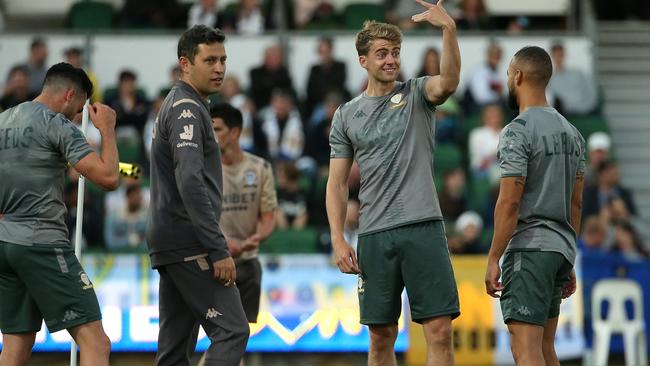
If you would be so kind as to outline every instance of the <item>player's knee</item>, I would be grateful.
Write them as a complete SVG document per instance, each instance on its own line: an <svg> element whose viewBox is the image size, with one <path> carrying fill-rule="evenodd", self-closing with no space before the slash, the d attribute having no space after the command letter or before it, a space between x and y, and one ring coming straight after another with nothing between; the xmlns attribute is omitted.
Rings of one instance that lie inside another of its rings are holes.
<svg viewBox="0 0 650 366"><path fill-rule="evenodd" d="M396 340L398 331L396 326L370 326L370 340L373 346L383 348L388 347L392 347Z"/></svg>
<svg viewBox="0 0 650 366"><path fill-rule="evenodd" d="M250 328L247 322L245 324L238 328L233 330L233 336L237 341L238 344L243 344L244 349L245 348L248 341L248 339L250 335Z"/></svg>

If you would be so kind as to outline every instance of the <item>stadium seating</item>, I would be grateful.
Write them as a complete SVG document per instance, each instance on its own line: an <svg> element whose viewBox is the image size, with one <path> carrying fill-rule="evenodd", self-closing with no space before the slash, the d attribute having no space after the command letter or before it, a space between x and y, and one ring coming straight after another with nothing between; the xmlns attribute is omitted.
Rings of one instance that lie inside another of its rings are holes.
<svg viewBox="0 0 650 366"><path fill-rule="evenodd" d="M68 13L68 18L69 26L74 29L112 29L115 11L112 5L107 3L94 1L81 1L73 4Z"/></svg>
<svg viewBox="0 0 650 366"><path fill-rule="evenodd" d="M299 230L288 229L284 230L275 230L271 236L265 240L263 244L260 247L260 252L268 254L292 254L313 253L317 253L317 239L318 235L316 230L311 228L306 228Z"/></svg>
<svg viewBox="0 0 650 366"><path fill-rule="evenodd" d="M436 147L434 153L434 169L436 176L442 177L446 171L454 169L462 166L462 153L458 146L451 144L441 144Z"/></svg>
<svg viewBox="0 0 650 366"><path fill-rule="evenodd" d="M344 9L343 16L345 27L348 29L357 30L361 28L365 20L369 20L384 21L385 11L383 6L379 4L365 3L349 3Z"/></svg>

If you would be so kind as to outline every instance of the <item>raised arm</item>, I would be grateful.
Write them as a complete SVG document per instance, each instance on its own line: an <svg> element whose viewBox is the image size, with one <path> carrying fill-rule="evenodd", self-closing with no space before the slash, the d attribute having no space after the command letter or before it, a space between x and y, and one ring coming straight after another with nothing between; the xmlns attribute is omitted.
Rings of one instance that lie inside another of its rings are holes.
<svg viewBox="0 0 650 366"><path fill-rule="evenodd" d="M448 97L454 93L459 83L461 61L460 54L456 32L456 24L443 7L443 0L439 0L437 4L431 4L422 0L415 0L428 10L412 16L412 20L416 22L427 21L434 26L442 29L443 37L443 45L441 59L440 75L432 76L428 81L426 85L426 96L427 100L434 104L438 105L444 103Z"/></svg>

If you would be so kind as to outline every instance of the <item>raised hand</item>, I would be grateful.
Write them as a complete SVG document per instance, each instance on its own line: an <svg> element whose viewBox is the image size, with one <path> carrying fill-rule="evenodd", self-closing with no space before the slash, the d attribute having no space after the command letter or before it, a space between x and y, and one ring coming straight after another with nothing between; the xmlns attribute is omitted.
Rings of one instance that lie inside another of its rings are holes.
<svg viewBox="0 0 650 366"><path fill-rule="evenodd" d="M455 29L455 23L453 19L449 15L446 11L443 6L443 0L438 0L437 4L432 4L427 2L423 0L415 0L426 9L425 11L414 15L410 18L415 22L421 22L426 21L434 26L442 28L451 29Z"/></svg>

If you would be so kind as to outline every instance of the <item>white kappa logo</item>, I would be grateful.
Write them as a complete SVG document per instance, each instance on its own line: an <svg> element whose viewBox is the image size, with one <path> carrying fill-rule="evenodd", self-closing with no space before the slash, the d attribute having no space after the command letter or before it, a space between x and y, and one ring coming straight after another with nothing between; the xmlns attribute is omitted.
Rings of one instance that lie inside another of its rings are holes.
<svg viewBox="0 0 650 366"><path fill-rule="evenodd" d="M224 314L221 313L213 308L209 308L206 314L205 320L206 319L211 319Z"/></svg>
<svg viewBox="0 0 650 366"><path fill-rule="evenodd" d="M184 130L184 132L179 134L181 139L188 140L192 140L193 136L193 125L189 124L191 125L187 125L183 126Z"/></svg>
<svg viewBox="0 0 650 366"><path fill-rule="evenodd" d="M181 113L178 119L196 118L193 114L189 109L184 109Z"/></svg>

